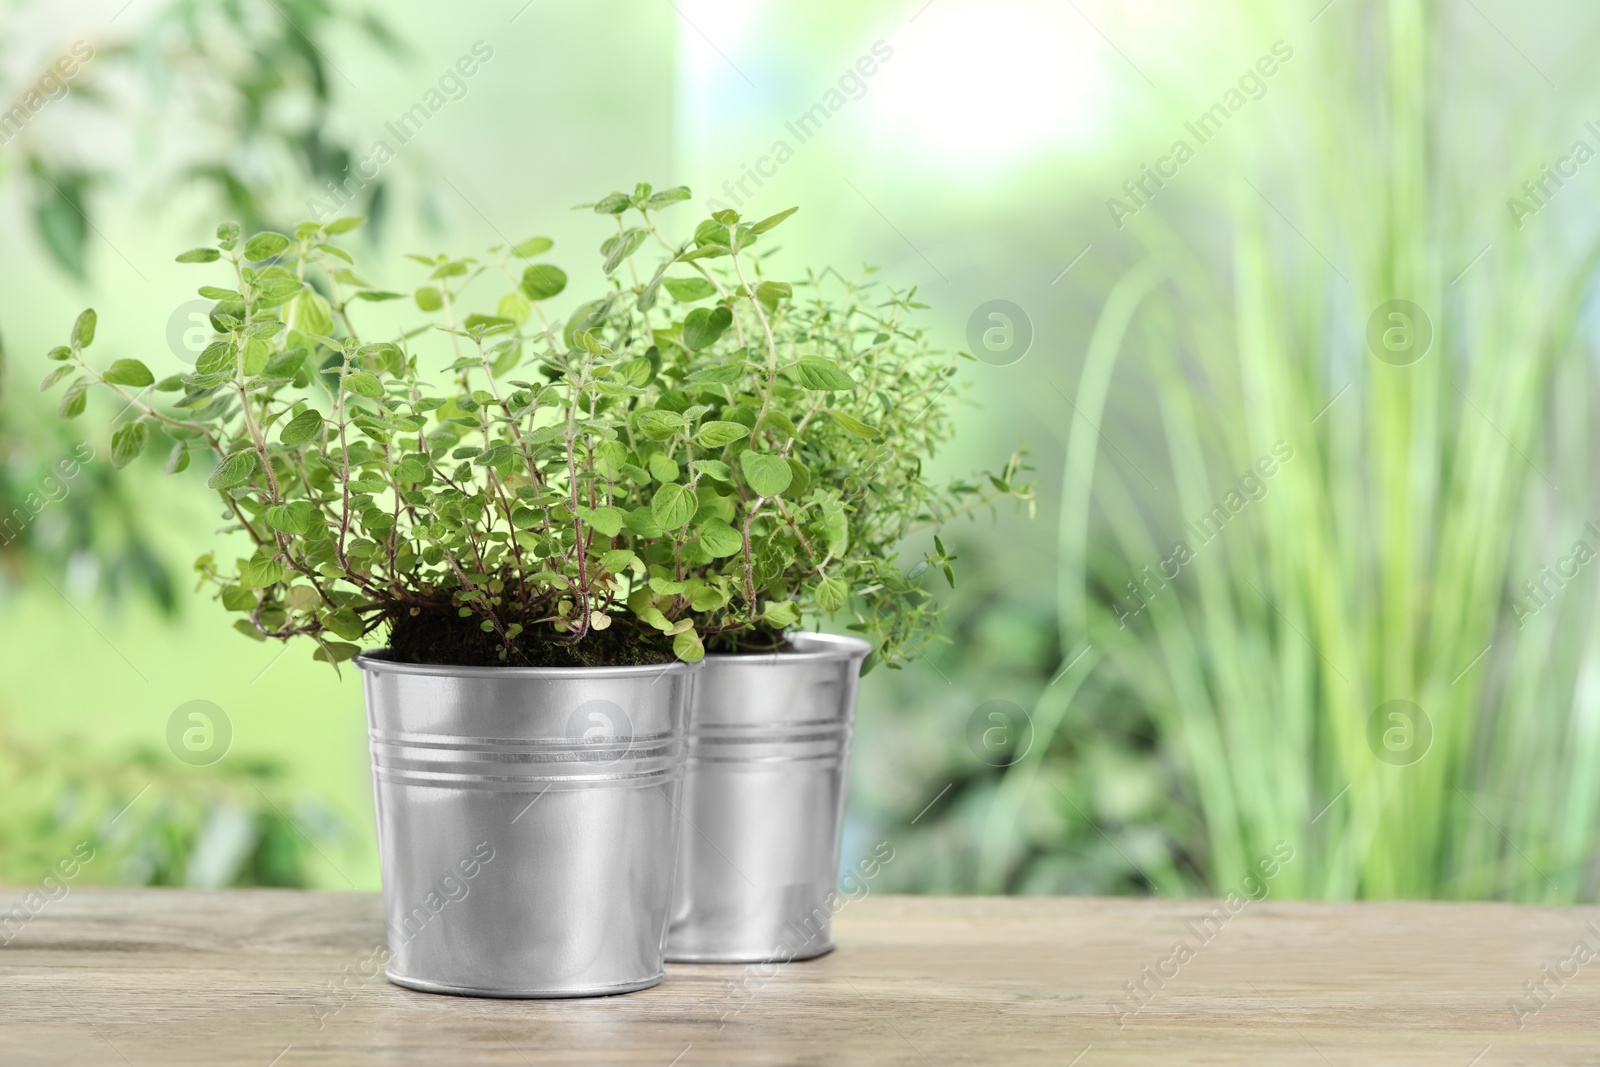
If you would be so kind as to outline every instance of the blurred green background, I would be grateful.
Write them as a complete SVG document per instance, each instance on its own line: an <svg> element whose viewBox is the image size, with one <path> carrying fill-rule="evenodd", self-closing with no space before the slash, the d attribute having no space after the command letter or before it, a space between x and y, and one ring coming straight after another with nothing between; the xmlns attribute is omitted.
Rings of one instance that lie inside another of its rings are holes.
<svg viewBox="0 0 1600 1067"><path fill-rule="evenodd" d="M86 881L377 887L359 679L233 632L218 605L188 595L190 560L211 547L217 509L193 473L164 479L156 462L110 472L106 409L61 428L34 385L78 308L95 305L107 354L139 356L161 375L181 370L190 281L172 255L201 242L219 217L290 227L476 44L493 51L350 205L383 255L475 248L546 232L573 263L604 236L579 203L640 180L693 187L697 205L764 214L800 204L783 261L802 266L878 264L895 286L917 286L938 343L972 353L959 442L934 465L953 474L1000 466L1019 440L1031 447L1039 514L983 515L947 534L962 563L943 645L921 663L868 676L860 700L844 863L886 839L897 849L874 889L922 892L1224 894L1281 841L1296 851L1271 886L1278 895L1595 900L1600 874L1600 664L1594 633L1596 321L1593 312L1600 110L1587 109L1600 13L1574 3L1250 2L1173 6L1144 0L801 2L501 3L453 10L409 0L120 0L72 5L0 2L0 101L26 101L56 58L93 46L63 93L0 130L0 525L0 643L0 881L29 883L86 836L101 844ZM204 768L179 762L167 744L173 712L196 699L222 708L233 733L226 757ZM59 462L96 455L65 480Z"/></svg>

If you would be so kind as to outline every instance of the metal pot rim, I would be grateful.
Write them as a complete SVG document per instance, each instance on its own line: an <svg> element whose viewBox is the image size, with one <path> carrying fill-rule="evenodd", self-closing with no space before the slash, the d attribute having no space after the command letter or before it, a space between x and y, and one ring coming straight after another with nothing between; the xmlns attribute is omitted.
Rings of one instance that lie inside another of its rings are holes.
<svg viewBox="0 0 1600 1067"><path fill-rule="evenodd" d="M652 664L593 667L588 666L568 667L480 666L424 664L401 661L391 658L390 649L384 648L360 652L353 661L359 669L376 673L405 674L441 678L518 678L548 680L642 677L646 676L690 673L703 667L703 661L692 663L675 660L667 664Z"/></svg>
<svg viewBox="0 0 1600 1067"><path fill-rule="evenodd" d="M858 638L827 633L806 631L789 635L789 641L795 646L792 650L763 653L720 653L707 655L706 660L724 663L783 664L863 659L871 652L871 645Z"/></svg>

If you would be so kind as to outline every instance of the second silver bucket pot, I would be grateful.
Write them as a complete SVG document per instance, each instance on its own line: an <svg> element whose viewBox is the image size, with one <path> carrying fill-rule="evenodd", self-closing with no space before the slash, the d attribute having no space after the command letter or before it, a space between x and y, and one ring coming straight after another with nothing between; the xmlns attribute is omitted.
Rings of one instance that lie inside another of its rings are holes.
<svg viewBox="0 0 1600 1067"><path fill-rule="evenodd" d="M687 714L697 668L685 665L603 668L444 667L394 662L380 652L357 657L365 679L391 982L424 991L499 997L571 997L629 992L659 983L675 862Z"/></svg>
<svg viewBox="0 0 1600 1067"><path fill-rule="evenodd" d="M794 635L790 650L765 655L716 655L707 657L695 687L679 840L680 856L666 956L672 962L755 962L812 958L833 949L831 899L836 886L848 756L860 667L870 648L864 641L825 634Z"/></svg>

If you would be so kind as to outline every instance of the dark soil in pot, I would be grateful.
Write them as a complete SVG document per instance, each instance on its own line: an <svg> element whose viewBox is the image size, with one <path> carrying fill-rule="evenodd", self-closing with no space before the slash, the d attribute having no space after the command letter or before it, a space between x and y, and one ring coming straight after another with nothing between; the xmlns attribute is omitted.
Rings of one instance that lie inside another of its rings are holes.
<svg viewBox="0 0 1600 1067"><path fill-rule="evenodd" d="M707 633L705 643L707 652L721 654L747 654L754 655L785 651L791 647L787 634L764 623L759 623L753 627L722 633Z"/></svg>
<svg viewBox="0 0 1600 1067"><path fill-rule="evenodd" d="M529 625L505 660L499 659L499 634L482 631L478 615L462 619L453 606L398 613L389 619L388 647L396 660L413 663L452 666L591 667L667 664L675 661L671 638L619 611L607 629L591 631L576 643L547 624Z"/></svg>

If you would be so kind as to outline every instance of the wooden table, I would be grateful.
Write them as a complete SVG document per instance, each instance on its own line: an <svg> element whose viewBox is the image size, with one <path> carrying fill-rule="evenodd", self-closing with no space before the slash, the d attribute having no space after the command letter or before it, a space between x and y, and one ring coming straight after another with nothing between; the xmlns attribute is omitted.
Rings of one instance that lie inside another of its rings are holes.
<svg viewBox="0 0 1600 1067"><path fill-rule="evenodd" d="M1600 959L1584 965L1574 943L1600 952L1600 911L1482 904L1248 904L1236 915L1206 920L1210 902L1136 899L869 897L847 903L838 916L839 949L827 957L762 973L737 967L671 966L666 983L638 994L588 1001L491 1001L419 994L362 975L383 935L379 903L374 895L271 891L106 890L75 888L19 926L1 929L0 1064L218 1064L289 1067L305 1064L627 1064L686 1067L707 1064L1245 1064L1437 1064L1464 1067L1600 1063ZM0 889L0 917L23 899L22 891ZM1523 985L1543 981L1542 1008ZM1127 982L1142 982L1147 995L1129 996Z"/></svg>

